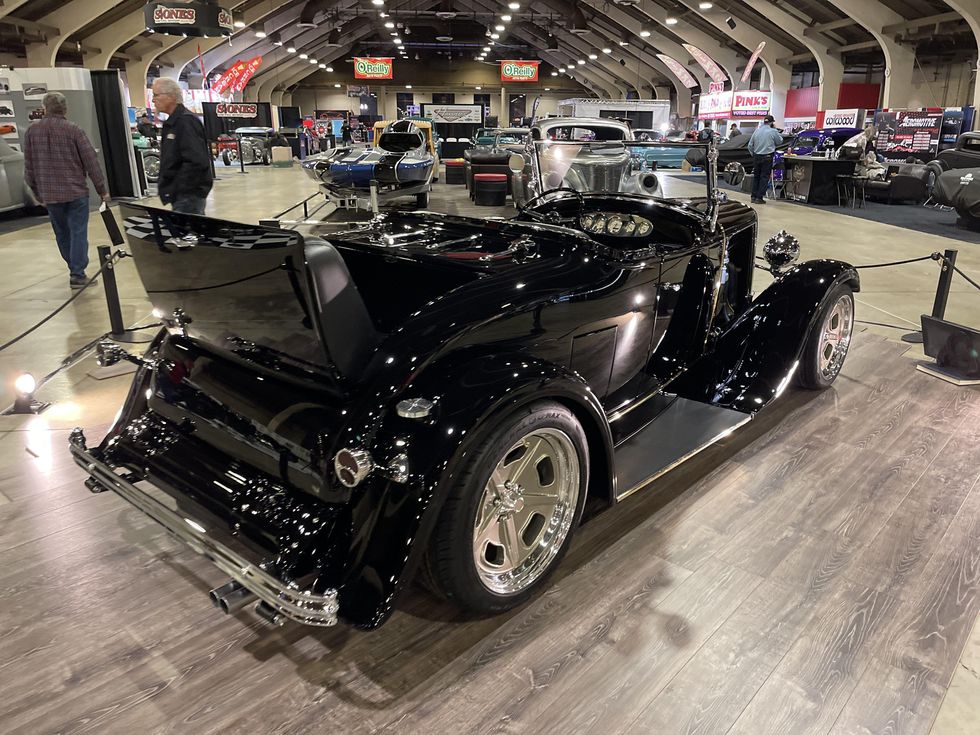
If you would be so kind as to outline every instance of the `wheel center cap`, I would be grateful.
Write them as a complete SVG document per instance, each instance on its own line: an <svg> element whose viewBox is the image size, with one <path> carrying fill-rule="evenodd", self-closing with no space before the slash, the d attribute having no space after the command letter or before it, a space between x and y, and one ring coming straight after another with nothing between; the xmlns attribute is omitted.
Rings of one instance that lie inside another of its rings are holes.
<svg viewBox="0 0 980 735"><path fill-rule="evenodd" d="M523 488L516 483L510 482L506 482L498 494L500 515L503 516L522 511L524 506Z"/></svg>

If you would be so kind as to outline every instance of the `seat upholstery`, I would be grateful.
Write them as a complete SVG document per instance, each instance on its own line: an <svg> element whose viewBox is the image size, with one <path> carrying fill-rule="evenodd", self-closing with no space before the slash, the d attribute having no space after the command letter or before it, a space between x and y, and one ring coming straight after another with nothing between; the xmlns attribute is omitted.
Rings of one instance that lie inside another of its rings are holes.
<svg viewBox="0 0 980 735"><path fill-rule="evenodd" d="M866 185L866 196L872 199L891 203L901 201L922 202L929 196L929 183L933 171L925 165L904 163L899 166L896 174L883 181L869 181Z"/></svg>
<svg viewBox="0 0 980 735"><path fill-rule="evenodd" d="M345 379L355 380L370 358L380 339L361 296L351 277L341 254L331 245L320 238L305 237L305 256L312 298L311 309L328 358Z"/></svg>

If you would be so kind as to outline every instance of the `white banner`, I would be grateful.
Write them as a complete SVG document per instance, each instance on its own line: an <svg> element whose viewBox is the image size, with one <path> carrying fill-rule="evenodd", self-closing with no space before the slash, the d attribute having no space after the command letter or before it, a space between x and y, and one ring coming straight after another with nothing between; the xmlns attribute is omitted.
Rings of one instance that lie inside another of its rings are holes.
<svg viewBox="0 0 980 735"><path fill-rule="evenodd" d="M729 117L731 113L732 95L732 90L714 93L700 94L699 101L698 118L703 120L708 119L725 119Z"/></svg>
<svg viewBox="0 0 980 735"><path fill-rule="evenodd" d="M824 112L823 128L830 128L843 127L846 128L856 128L860 127L863 120L863 111L859 109L837 109L833 110L828 110Z"/></svg>
<svg viewBox="0 0 980 735"><path fill-rule="evenodd" d="M771 102L771 92L767 90L745 90L735 92L732 101L732 117L745 118L760 118L769 113Z"/></svg>
<svg viewBox="0 0 980 735"><path fill-rule="evenodd" d="M435 123L468 123L483 124L483 105L446 105L427 103L422 103L422 116L430 118Z"/></svg>

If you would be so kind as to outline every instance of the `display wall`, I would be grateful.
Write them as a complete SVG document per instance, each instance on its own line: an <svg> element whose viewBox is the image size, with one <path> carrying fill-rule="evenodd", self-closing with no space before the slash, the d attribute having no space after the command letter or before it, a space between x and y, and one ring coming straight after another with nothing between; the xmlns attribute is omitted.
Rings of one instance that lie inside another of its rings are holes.
<svg viewBox="0 0 980 735"><path fill-rule="evenodd" d="M273 121L271 104L267 102L240 103L206 102L202 103L204 124L206 137L210 140L215 140L220 134L229 133L240 127L273 127Z"/></svg>

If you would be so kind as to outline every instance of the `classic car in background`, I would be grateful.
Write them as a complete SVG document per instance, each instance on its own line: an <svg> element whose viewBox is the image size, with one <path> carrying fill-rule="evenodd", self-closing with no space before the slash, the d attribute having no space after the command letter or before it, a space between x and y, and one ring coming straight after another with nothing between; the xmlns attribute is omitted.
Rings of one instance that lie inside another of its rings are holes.
<svg viewBox="0 0 980 735"><path fill-rule="evenodd" d="M621 141L634 139L632 131L628 124L619 120L607 118L565 118L558 117L544 119L531 126L531 137L534 141L545 140L579 142L606 141Z"/></svg>
<svg viewBox="0 0 980 735"><path fill-rule="evenodd" d="M975 168L980 167L980 132L967 132L961 134L957 139L955 147L939 151L934 160L938 161L944 170Z"/></svg>
<svg viewBox="0 0 980 735"><path fill-rule="evenodd" d="M754 167L753 158L748 149L748 145L751 135L743 134L723 142L718 146L719 160L719 166L723 167L730 163L738 163L745 169L746 173L752 173ZM685 156L685 160L692 166L704 168L706 164L705 152L703 147L692 146ZM778 156L789 147L794 139L792 135L784 134L782 143L777 149Z"/></svg>
<svg viewBox="0 0 980 735"><path fill-rule="evenodd" d="M483 614L505 611L539 593L559 564L583 515L622 501L683 461L750 420L794 383L813 390L829 387L840 372L850 342L858 275L847 263L821 259L794 265L800 245L782 232L762 248L773 279L756 288L756 212L716 191L712 155L706 196L672 200L602 191L544 191L514 220L487 220L424 212L393 212L326 239L122 202L124 229L141 281L166 325L141 358L110 342L99 346L101 363L129 360L138 366L129 395L104 439L90 445L80 428L71 433L70 448L93 491L113 490L219 567L231 580L210 592L213 603L229 613L252 601L267 620L374 628L386 621L416 573L455 604ZM169 245L192 237L193 249Z"/></svg>
<svg viewBox="0 0 980 735"><path fill-rule="evenodd" d="M280 144L288 145L274 129L269 127L242 127L235 129L234 135L223 134L218 136L218 155L226 166L238 163L240 150L241 158L245 165L261 164L266 165L270 163L272 158L271 148L275 144Z"/></svg>
<svg viewBox="0 0 980 735"><path fill-rule="evenodd" d="M476 146L490 146L493 144L496 133L501 129L499 128L478 128L472 139L473 145Z"/></svg>
<svg viewBox="0 0 980 735"><path fill-rule="evenodd" d="M14 148L5 140L0 137L0 212L4 212L22 209L44 212L44 210L25 182L24 169L24 154Z"/></svg>
<svg viewBox="0 0 980 735"><path fill-rule="evenodd" d="M787 148L782 154L789 155L810 155L814 153L821 153L827 150L835 152L848 140L862 131L856 128L825 128L823 129L809 129L797 133Z"/></svg>
<svg viewBox="0 0 980 735"><path fill-rule="evenodd" d="M369 191L372 180L378 183L378 192L389 198L414 195L418 207L427 207L431 182L436 175L438 164L431 135L431 124L406 120L380 123L384 132L376 135L374 148L354 147L339 148L307 158L302 164L305 171L330 197L348 197Z"/></svg>

